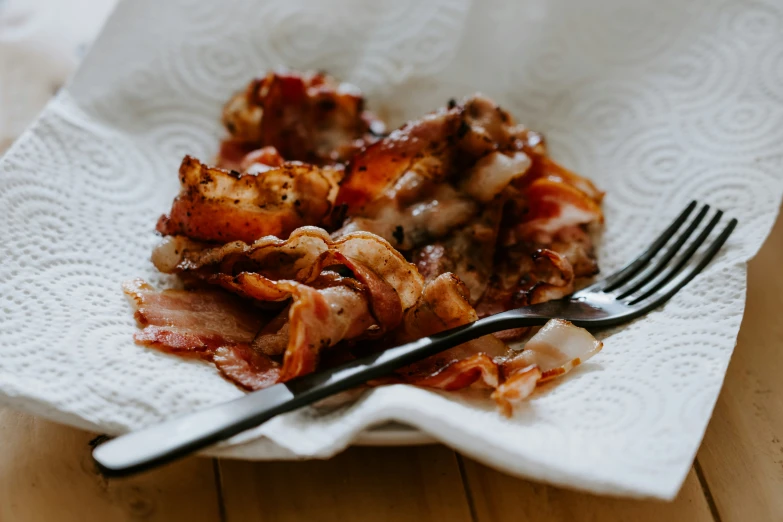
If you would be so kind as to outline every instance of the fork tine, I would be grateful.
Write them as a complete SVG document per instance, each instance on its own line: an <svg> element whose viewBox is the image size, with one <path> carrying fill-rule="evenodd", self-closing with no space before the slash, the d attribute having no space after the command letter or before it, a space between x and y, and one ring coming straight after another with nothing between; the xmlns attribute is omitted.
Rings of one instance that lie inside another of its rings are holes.
<svg viewBox="0 0 783 522"><path fill-rule="evenodd" d="M658 252L675 234L697 206L697 202L695 200L690 203L670 225L656 239L644 253L620 270L585 290L591 291L594 290L609 291L621 285L634 276L651 261Z"/></svg>
<svg viewBox="0 0 783 522"><path fill-rule="evenodd" d="M688 247L674 266L666 269L659 278L642 289L640 295L632 297L633 302L642 300L656 292L674 278L686 265L696 252L705 242L722 217L723 212L719 210L699 235ZM618 299L624 299L634 294L626 293L625 295L618 297Z"/></svg>
<svg viewBox="0 0 783 522"><path fill-rule="evenodd" d="M670 280L661 288L656 289L653 293L648 293L630 302L630 306L639 306L642 312L655 308L666 302L705 268L715 256L731 234L739 222L735 219L731 219L721 233L704 253L694 267L689 270L683 271L677 276Z"/></svg>
<svg viewBox="0 0 783 522"><path fill-rule="evenodd" d="M630 282L631 287L622 291L621 295L617 299L622 299L636 292L645 286L665 269L670 261L679 251L696 230L710 209L709 205L704 205L695 218L686 229L666 251L655 264L638 278Z"/></svg>

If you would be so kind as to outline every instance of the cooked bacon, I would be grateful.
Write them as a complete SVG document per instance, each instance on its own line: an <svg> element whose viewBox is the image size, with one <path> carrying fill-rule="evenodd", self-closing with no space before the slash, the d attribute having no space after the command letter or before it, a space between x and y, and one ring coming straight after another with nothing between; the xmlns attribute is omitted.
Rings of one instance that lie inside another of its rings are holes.
<svg viewBox="0 0 783 522"><path fill-rule="evenodd" d="M424 285L423 279L414 266L387 242L373 234L365 232L352 233L333 241L325 231L316 227L303 227L294 231L286 241L272 236L262 238L250 245L238 241L216 248L206 248L201 244L178 238L166 239L156 248L152 258L159 270L169 273L190 273L204 280L219 284L230 290L250 298L261 300L278 300L285 297L272 282L287 279L305 283L313 281L327 265L343 264L360 272L356 277L378 291L380 280L396 294L403 311L417 303ZM374 283L370 281L370 276L378 280ZM385 306L378 302L372 306Z"/></svg>
<svg viewBox="0 0 783 522"><path fill-rule="evenodd" d="M123 283L123 289L134 307L136 320L143 329L134 336L136 342L170 353L195 356L214 362L217 368L230 380L248 389L259 389L277 382L279 375L279 364L252 349L249 345L266 320L263 314L251 305L225 292L200 290L196 291L167 290L159 292L143 281L139 279Z"/></svg>
<svg viewBox="0 0 783 522"><path fill-rule="evenodd" d="M183 351L206 352L226 344L250 343L264 322L264 315L247 303L223 292L215 291L196 291L166 290L160 293L140 279L123 283L123 290L130 299L135 309L134 316L143 330L136 334L136 339L144 344L150 344L162 350L176 352Z"/></svg>
<svg viewBox="0 0 783 522"><path fill-rule="evenodd" d="M272 73L254 81L225 105L223 119L230 136L222 144L215 169L186 156L179 173L183 188L169 214L160 219L157 230L166 236L153 253L153 262L162 272L177 274L198 292L158 293L143 285L127 291L136 299L143 328L136 338L165 350L192 353L211 361L227 378L248 389L257 389L349 360L361 355L475 321L485 315L563 297L573 291L577 278L596 274L597 266L590 231L604 220L600 206L603 195L592 183L549 159L543 136L520 125L489 98L477 94L410 123L379 140L380 123L364 110L360 92L323 74ZM554 320L531 339L522 353L511 351L503 340L519 339L527 329L512 330L474 340L404 368L383 382L403 382L450 391L473 386L488 389L505 415L541 383L565 373L601 349L598 341L569 323ZM234 313L243 327L217 331L212 323ZM207 303L196 311L178 304L177 300ZM169 321L180 306L189 316Z"/></svg>
<svg viewBox="0 0 783 522"><path fill-rule="evenodd" d="M165 238L153 251L152 260L156 267L164 273L177 273L192 272L199 273L205 278L217 273L230 274L242 272L259 272L272 279L297 279L302 271L309 270L322 254L328 250L331 240L328 234L322 229L315 227L301 227L292 232L288 239L283 239L273 236L265 236L249 245L241 241L235 241L219 247L210 247L181 236Z"/></svg>
<svg viewBox="0 0 783 522"><path fill-rule="evenodd" d="M213 357L213 361L217 368L225 377L249 390L256 390L266 388L280 381L280 365L265 355L260 354L248 345L241 344L232 346L223 346L217 349Z"/></svg>
<svg viewBox="0 0 783 522"><path fill-rule="evenodd" d="M526 174L532 165L530 157L523 152L519 151L510 154L494 151L479 159L467 174L466 178L462 183L463 190L477 201L485 204L490 202L503 192L506 187L517 178Z"/></svg>
<svg viewBox="0 0 783 522"><path fill-rule="evenodd" d="M241 172L256 174L279 167L283 167L285 160L274 147L268 146L251 151L243 158L240 167Z"/></svg>
<svg viewBox="0 0 783 522"><path fill-rule="evenodd" d="M335 345L340 341L353 339L363 334L375 322L369 310L368 301L361 288L353 279L343 278L334 274L334 276L319 278L314 287L290 281L283 281L276 283L290 293L293 299L289 314L288 344L284 356L281 380L285 381L314 371L320 351Z"/></svg>
<svg viewBox="0 0 783 522"><path fill-rule="evenodd" d="M364 216L349 216L335 235L341 235L363 230L381 236L402 251L407 251L447 235L451 231L468 222L479 210L479 205L468 197L447 184L436 185L414 173L405 174L391 191L369 205ZM407 191L411 195L410 199L403 196L403 191Z"/></svg>
<svg viewBox="0 0 783 522"><path fill-rule="evenodd" d="M267 235L287 236L296 228L304 225L320 223L330 211L336 188L336 181L328 170L296 162L286 163L281 167L256 174L245 174L209 167L186 155L180 167L181 192L174 202L169 215L161 216L156 229L163 235L184 235L195 240L225 242L238 240L250 242Z"/></svg>
<svg viewBox="0 0 783 522"><path fill-rule="evenodd" d="M415 264L427 281L432 280L441 274L447 272L453 272L468 287L470 303L475 305L484 294L494 270L495 249L502 215L502 205L486 207L483 212L464 226L455 230L444 239L413 252L412 257Z"/></svg>
<svg viewBox="0 0 783 522"><path fill-rule="evenodd" d="M603 222L603 214L600 207L603 195L589 180L572 172L545 156L536 157L529 174L524 177L514 180L514 187L519 191L514 205L510 206L503 241L506 245L521 242L532 242L549 246L555 241L555 237L563 231L582 227Z"/></svg>
<svg viewBox="0 0 783 522"><path fill-rule="evenodd" d="M509 358L501 364L501 372L505 380L491 395L505 415L510 415L514 404L526 399L533 391L535 387L565 374L600 351L603 345L587 331L563 320L553 318L526 343L523 351L517 355Z"/></svg>
<svg viewBox="0 0 783 522"><path fill-rule="evenodd" d="M337 205L346 205L348 213L352 215L360 215L365 206L379 197L407 172L411 172L427 180L438 182L446 178L451 161L452 145L458 134L461 120L461 108L442 109L413 122L408 123L355 156L347 167L345 176L336 200Z"/></svg>
<svg viewBox="0 0 783 522"><path fill-rule="evenodd" d="M594 202L600 204L604 195L589 179L582 177L560 165L546 155L537 157L530 176L524 181L531 181L541 178L546 178L552 181L556 181L563 182L579 190Z"/></svg>
<svg viewBox="0 0 783 522"><path fill-rule="evenodd" d="M490 388L498 386L498 368L492 358L506 355L508 350L505 344L493 336L487 335L430 357L399 370L398 374L411 384L452 390L466 387L477 381ZM446 273L427 284L420 300L414 307L407 311L402 325L395 338L396 343L406 342L475 321L478 317L468 301L468 292L465 286L455 275Z"/></svg>
<svg viewBox="0 0 783 522"><path fill-rule="evenodd" d="M244 297L261 302L281 302L292 298L290 307L256 336L252 342L257 351L271 356L285 354L280 378L284 380L313 371L321 351L343 341L371 334L377 336L398 327L404 312L418 302L423 288L423 279L413 266L383 239L367 232L350 234L333 241L324 230L312 226L295 230L286 241L271 236L262 238L250 245L237 241L212 249L185 239L174 238L163 242L154 256L160 269L195 277L220 286ZM340 264L352 273L354 277L342 277L326 269Z"/></svg>
<svg viewBox="0 0 783 522"><path fill-rule="evenodd" d="M602 349L603 344L592 336L587 330L575 326L567 321L559 319L552 319L533 336L526 344L522 352L505 362L502 366L504 375L509 376L532 365L538 366L542 373L539 383L547 382L564 374L596 354Z"/></svg>
<svg viewBox="0 0 783 522"><path fill-rule="evenodd" d="M477 311L480 317L491 315L510 309L562 298L573 293L575 278L573 267L565 256L548 249L534 249L531 253L530 245L520 244L503 249L495 264L495 273L490 282L489 287L477 305Z"/></svg>
<svg viewBox="0 0 783 522"><path fill-rule="evenodd" d="M573 269L575 277L589 277L599 273L598 264L595 255L592 239L584 226L573 226L563 228L556 233L549 248L566 258L571 265Z"/></svg>
<svg viewBox="0 0 783 522"><path fill-rule="evenodd" d="M492 389L496 388L499 382L498 365L486 353L477 353L462 359L453 357L451 362L430 373L418 378L411 376L407 377L409 382L418 386L437 388L450 391L462 389L477 383Z"/></svg>
<svg viewBox="0 0 783 522"><path fill-rule="evenodd" d="M526 187L523 192L527 206L526 216L518 226L517 235L523 238L529 238L540 243L551 243L551 237L563 228L592 223L602 223L603 217L599 204L575 187L567 183L546 178L539 178Z"/></svg>
<svg viewBox="0 0 783 522"><path fill-rule="evenodd" d="M350 84L337 82L334 78L320 73L297 74L273 71L263 78L255 79L241 92L232 97L223 109L223 122L231 137L229 142L243 144L238 149L247 151L269 146L274 147L287 160L296 160L321 165L344 162L365 145L374 142L385 129L384 123L364 109L364 100L360 91ZM221 151L218 165L237 164L237 153Z"/></svg>
<svg viewBox="0 0 783 522"><path fill-rule="evenodd" d="M509 198L521 198L520 191L514 184L527 176L532 167L531 155L536 158L545 152L541 138L513 122L511 116L485 97L477 95L408 124L355 156L348 168L336 200L336 206L344 205L349 216L338 235L359 230L367 230L380 235L408 254L428 281L445 272L453 272L468 285L471 303L478 303L486 291L494 268L495 249L502 226L505 204Z"/></svg>
<svg viewBox="0 0 783 522"><path fill-rule="evenodd" d="M537 385L562 375L600 351L602 344L594 339L587 331L563 320L552 320L530 339L521 353L512 352L502 341L491 335L482 337L403 368L397 372L407 383L448 390L454 390L477 384L495 389L492 396L506 415L511 413L513 403L525 399ZM475 321L478 317L468 302L465 287L453 274L444 274L426 286L420 302L406 313L403 326L397 334L396 342L405 342Z"/></svg>
<svg viewBox="0 0 783 522"><path fill-rule="evenodd" d="M532 394L538 384L541 380L542 372L535 364L521 369L507 377L503 383L498 386L490 397L495 400L502 414L509 417L513 412L513 404L522 401Z"/></svg>
<svg viewBox="0 0 783 522"><path fill-rule="evenodd" d="M399 203L396 213L405 215L404 208L432 206L432 200L437 205L441 200L462 199L480 204L488 203L516 178L525 174L531 166L531 162L518 136L527 132L514 124L510 116L490 100L479 94L407 124L355 156L348 166L336 200L337 207L344 205L349 216L378 220L388 219L391 213L388 209L395 201ZM446 183L451 184L454 195L433 197L432 193Z"/></svg>

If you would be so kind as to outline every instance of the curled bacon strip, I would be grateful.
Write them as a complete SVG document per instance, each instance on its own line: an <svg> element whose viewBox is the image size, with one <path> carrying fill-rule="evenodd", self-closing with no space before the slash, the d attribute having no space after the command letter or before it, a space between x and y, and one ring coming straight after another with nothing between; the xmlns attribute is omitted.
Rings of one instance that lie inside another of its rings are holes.
<svg viewBox="0 0 783 522"><path fill-rule="evenodd" d="M331 277L324 277L317 281L315 287L289 281L283 281L275 283L281 288L291 293L293 300L289 313L288 329L289 341L285 352L282 372L280 378L283 381L315 371L319 352L334 345L341 341L356 338L365 332L373 323L373 318L369 311L368 302L360 287L352 280L335 275Z"/></svg>
<svg viewBox="0 0 783 522"><path fill-rule="evenodd" d="M156 228L163 235L183 235L196 240L226 242L238 240L250 242L267 235L287 236L297 227L321 222L330 211L336 190L336 181L328 169L294 162L284 164L280 167L256 174L245 174L209 167L186 155L180 167L181 192L174 201L170 213L161 217Z"/></svg>
<svg viewBox="0 0 783 522"><path fill-rule="evenodd" d="M154 264L161 272L168 273L200 272L209 275L216 273L227 274L244 271L260 272L273 279L296 279L301 272L311 268L321 254L327 251L331 240L329 235L322 229L315 227L301 227L292 232L287 239L281 239L275 236L265 236L250 244L240 241L235 241L219 247L213 247L194 241L182 236L167 237L154 249L152 259Z"/></svg>
<svg viewBox="0 0 783 522"><path fill-rule="evenodd" d="M232 137L223 145L219 165L236 164L241 152L249 153L253 150L268 146L274 147L285 159L303 161L319 165L344 162L363 146L376 140L375 136L384 132L384 124L364 108L364 100L358 88L321 73L296 74L285 72L271 72L263 78L255 79L241 92L232 97L223 109L223 123Z"/></svg>
<svg viewBox="0 0 783 522"><path fill-rule="evenodd" d="M159 270L168 273L188 273L222 285L233 291L255 299L274 300L255 296L258 292L265 293L270 288L264 279L272 280L289 279L306 283L315 279L326 266L346 263L362 271L365 277L369 277L367 270L391 287L398 297L404 311L416 303L422 291L423 279L415 267L387 242L374 234L363 232L351 233L333 241L323 229L315 227L303 227L294 231L286 241L273 236L262 238L250 245L238 241L216 248L206 248L202 245L182 238L166 239L156 248L152 258ZM335 262L334 253L343 256Z"/></svg>

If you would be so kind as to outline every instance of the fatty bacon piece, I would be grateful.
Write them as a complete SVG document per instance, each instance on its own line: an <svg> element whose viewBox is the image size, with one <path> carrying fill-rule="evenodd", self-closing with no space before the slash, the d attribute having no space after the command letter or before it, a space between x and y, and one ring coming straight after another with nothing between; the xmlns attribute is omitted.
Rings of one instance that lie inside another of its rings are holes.
<svg viewBox="0 0 783 522"><path fill-rule="evenodd" d="M567 321L553 318L533 336L526 344L523 351L517 355L509 358L501 364L501 372L505 381L498 386L492 395L504 414L510 415L514 404L520 402L530 395L535 387L563 375L590 358L602 349L603 344L595 339L587 330L575 326Z"/></svg>
<svg viewBox="0 0 783 522"><path fill-rule="evenodd" d="M319 223L330 213L335 196L340 175L331 167L320 168L296 162L285 163L278 167L252 174L209 167L186 155L180 167L179 176L182 187L168 215L161 216L156 228L162 235L183 235L195 240L225 243L238 240L250 243L261 237L269 235L286 236L300 226Z"/></svg>
<svg viewBox="0 0 783 522"><path fill-rule="evenodd" d="M142 330L134 335L136 342L169 353L198 357L213 362L226 378L247 389L259 389L277 382L280 372L279 364L268 357L253 350L250 344L266 321L264 314L239 298L221 291L200 290L196 291L168 290L159 292L143 281L138 279L124 283L123 289L134 308L134 316Z"/></svg>
<svg viewBox="0 0 783 522"><path fill-rule="evenodd" d="M283 158L320 165L326 165L346 162L353 154L385 132L385 124L364 108L364 99L360 90L353 85L339 82L332 77L321 73L271 72L262 78L254 79L245 89L232 97L223 109L223 123L231 137L222 143L218 166L237 169L251 161L248 157L263 147L274 147Z"/></svg>

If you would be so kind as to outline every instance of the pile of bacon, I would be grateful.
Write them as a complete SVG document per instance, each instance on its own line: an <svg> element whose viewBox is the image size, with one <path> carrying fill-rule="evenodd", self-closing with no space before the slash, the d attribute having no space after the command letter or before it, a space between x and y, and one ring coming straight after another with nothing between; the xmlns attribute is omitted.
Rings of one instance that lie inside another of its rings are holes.
<svg viewBox="0 0 783 522"><path fill-rule="evenodd" d="M385 136L383 123L366 110L359 90L322 74L269 73L233 97L224 108L223 121L230 137L223 141L215 168L186 156L180 168L181 192L156 227L164 237L151 260L161 272L179 275L187 290L157 291L138 279L125 285L142 328L135 340L170 353L199 357L212 362L226 378L247 389L255 390L475 320L486 315L571 294L577 279L597 273L589 230L603 221L600 205L602 194L592 183L550 160L542 136L514 122L512 117L490 100L477 94L413 121ZM538 385L562 374L600 350L601 344L585 331L564 321L552 321L529 340L522 351L511 350L505 342L521 338L523 331L508 331L475 340L400 370L384 382L401 382L454 391L470 386L488 388L506 415Z"/></svg>

